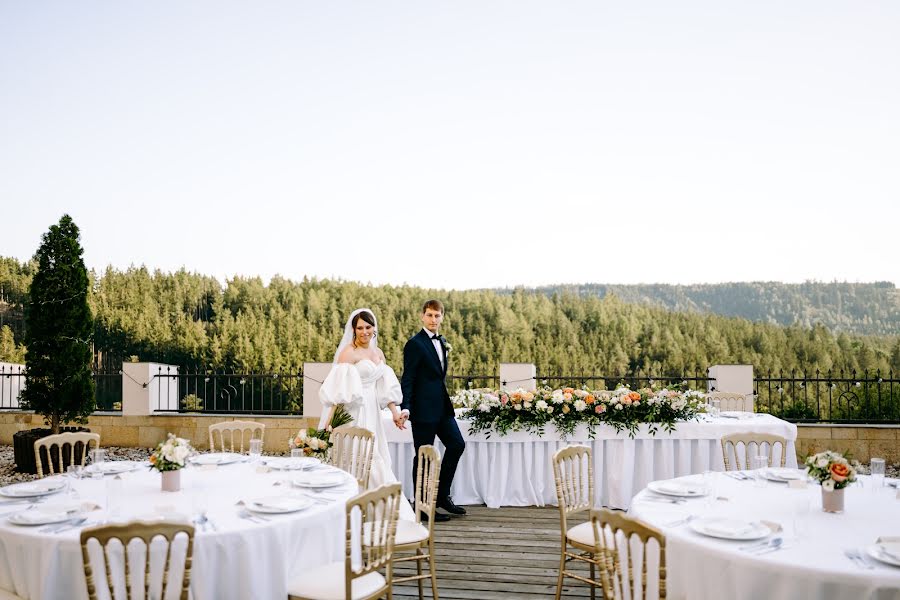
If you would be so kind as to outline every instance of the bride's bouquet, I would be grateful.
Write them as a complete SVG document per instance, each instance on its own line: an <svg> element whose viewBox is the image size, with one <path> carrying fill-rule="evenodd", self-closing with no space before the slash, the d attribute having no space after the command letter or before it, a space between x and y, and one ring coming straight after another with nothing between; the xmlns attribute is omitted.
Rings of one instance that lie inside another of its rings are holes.
<svg viewBox="0 0 900 600"><path fill-rule="evenodd" d="M324 429L306 428L300 429L296 435L290 438L288 446L292 449L301 449L305 456L313 456L324 460L332 444L330 438L333 429L352 422L352 417L345 409L343 405L337 405L330 422Z"/></svg>

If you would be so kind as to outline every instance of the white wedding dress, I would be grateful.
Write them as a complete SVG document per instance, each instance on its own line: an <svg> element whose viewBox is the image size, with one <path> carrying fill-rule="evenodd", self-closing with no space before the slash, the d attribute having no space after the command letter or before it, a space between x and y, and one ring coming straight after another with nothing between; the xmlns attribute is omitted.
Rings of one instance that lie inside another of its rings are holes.
<svg viewBox="0 0 900 600"><path fill-rule="evenodd" d="M399 407L402 400L400 384L392 368L383 362L377 364L368 359L364 359L356 363L336 363L320 388L319 396L323 406L323 415L318 428L324 428L326 419L332 406L341 404L351 416L353 425L365 428L374 433L374 445L371 469L369 480L369 489L373 489L385 484L399 482L392 470L390 456L383 426L382 411L392 401ZM406 520L416 520L409 502L400 502L400 518Z"/></svg>

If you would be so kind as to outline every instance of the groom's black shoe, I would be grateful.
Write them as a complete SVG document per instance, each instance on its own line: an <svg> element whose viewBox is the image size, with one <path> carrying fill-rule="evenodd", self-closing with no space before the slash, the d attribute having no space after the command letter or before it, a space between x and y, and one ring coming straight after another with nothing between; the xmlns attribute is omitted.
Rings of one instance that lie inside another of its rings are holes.
<svg viewBox="0 0 900 600"><path fill-rule="evenodd" d="M437 507L447 511L449 513L456 515L463 515L467 514L465 509L455 504L449 496L441 499L438 499L437 503Z"/></svg>
<svg viewBox="0 0 900 600"><path fill-rule="evenodd" d="M435 511L434 518L435 523L444 522L450 521L451 519L450 515L442 513ZM423 513L422 518L423 522L428 523L428 516Z"/></svg>

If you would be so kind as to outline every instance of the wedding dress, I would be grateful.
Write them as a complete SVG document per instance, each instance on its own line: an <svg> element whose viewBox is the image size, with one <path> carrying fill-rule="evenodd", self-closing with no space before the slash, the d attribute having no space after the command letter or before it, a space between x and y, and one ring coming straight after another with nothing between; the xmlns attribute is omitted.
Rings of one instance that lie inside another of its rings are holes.
<svg viewBox="0 0 900 600"><path fill-rule="evenodd" d="M319 394L323 407L323 416L318 428L325 428L324 421L334 405L342 405L352 418L352 424L369 430L374 433L374 446L368 488L373 489L385 484L399 482L392 470L390 456L386 440L382 416L382 411L392 401L399 407L403 398L399 382L392 368L383 362L375 363L367 358L355 363L336 363L322 385ZM406 520L415 520L413 511L408 502L400 502L400 518Z"/></svg>

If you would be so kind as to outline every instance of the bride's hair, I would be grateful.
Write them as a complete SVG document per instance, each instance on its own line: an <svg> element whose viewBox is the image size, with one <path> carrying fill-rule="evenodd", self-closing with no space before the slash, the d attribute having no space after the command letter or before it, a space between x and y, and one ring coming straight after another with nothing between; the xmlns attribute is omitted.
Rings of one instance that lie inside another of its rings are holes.
<svg viewBox="0 0 900 600"><path fill-rule="evenodd" d="M376 327L375 317L369 311L362 310L354 316L351 322L351 329L353 333L353 337L352 342L354 347L356 347L356 338L355 329L358 322L361 319L374 327Z"/></svg>

